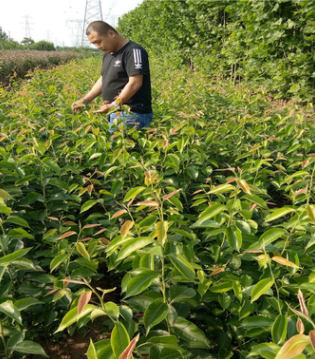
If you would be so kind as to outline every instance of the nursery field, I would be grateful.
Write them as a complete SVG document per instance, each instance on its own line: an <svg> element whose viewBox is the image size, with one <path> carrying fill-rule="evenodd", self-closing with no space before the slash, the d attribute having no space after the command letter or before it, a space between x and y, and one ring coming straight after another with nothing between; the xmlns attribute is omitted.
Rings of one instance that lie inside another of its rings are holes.
<svg viewBox="0 0 315 359"><path fill-rule="evenodd" d="M80 113L71 113L71 104L90 88L100 74L100 59L78 60L48 71L35 71L31 79L13 86L12 93L0 89L0 358L44 358L51 347L73 337L92 337L87 352L87 359L124 359L128 358L157 359L264 358L268 359L315 358L315 277L314 262L315 240L315 212L314 189L315 156L313 108L311 104L279 103L272 101L263 88L252 91L245 81L239 85L189 69L176 69L153 58L151 62L155 119L150 128L140 131L122 126L124 121L118 121L115 133L109 133L106 117L87 107ZM91 330L93 322L104 339L97 340Z"/></svg>
<svg viewBox="0 0 315 359"><path fill-rule="evenodd" d="M32 76L31 72L37 68L47 68L58 65L83 56L77 53L68 51L34 51L36 50L4 51L0 51L0 82L7 85L18 78Z"/></svg>

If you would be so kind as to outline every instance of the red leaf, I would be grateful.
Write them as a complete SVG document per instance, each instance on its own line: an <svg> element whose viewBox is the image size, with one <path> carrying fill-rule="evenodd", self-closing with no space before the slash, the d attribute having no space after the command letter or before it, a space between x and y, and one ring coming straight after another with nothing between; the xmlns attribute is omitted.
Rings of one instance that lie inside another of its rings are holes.
<svg viewBox="0 0 315 359"><path fill-rule="evenodd" d="M98 232L93 235L94 236L95 236L102 233L106 230L106 228L102 228L102 229L98 231Z"/></svg>
<svg viewBox="0 0 315 359"><path fill-rule="evenodd" d="M88 241L92 239L92 237L87 237L78 241L80 242L84 242Z"/></svg>
<svg viewBox="0 0 315 359"><path fill-rule="evenodd" d="M231 178L226 181L227 184L229 184L236 181L238 179L234 177L235 178Z"/></svg>
<svg viewBox="0 0 315 359"><path fill-rule="evenodd" d="M68 279L63 279L65 280L60 280L63 282L69 284L67 283L81 284L85 284L85 283L81 281Z"/></svg>
<svg viewBox="0 0 315 359"><path fill-rule="evenodd" d="M100 224L88 224L84 226L83 229L90 228L92 228L97 227L102 225Z"/></svg>
<svg viewBox="0 0 315 359"><path fill-rule="evenodd" d="M136 204L134 205L141 206L152 206L157 207L160 205L157 202L153 201L141 201L143 202L139 202Z"/></svg>
<svg viewBox="0 0 315 359"><path fill-rule="evenodd" d="M48 296L54 293L60 289L61 288L55 288L53 289L46 294L45 296Z"/></svg>
<svg viewBox="0 0 315 359"><path fill-rule="evenodd" d="M195 191L192 195L194 195L198 193L203 192L203 190L199 190Z"/></svg>
<svg viewBox="0 0 315 359"><path fill-rule="evenodd" d="M76 235L78 234L74 231L70 231L68 232L67 232L60 236L58 239L62 239L75 235Z"/></svg>
<svg viewBox="0 0 315 359"><path fill-rule="evenodd" d="M301 310L301 311L305 316L309 316L308 310L306 306L302 291L300 289L298 292L298 298Z"/></svg>
<svg viewBox="0 0 315 359"><path fill-rule="evenodd" d="M122 353L119 357L119 359L130 359L132 356L133 351L139 339L139 334L134 338L133 338L127 347Z"/></svg>
<svg viewBox="0 0 315 359"><path fill-rule="evenodd" d="M64 221L64 225L76 226L78 225L74 222L70 221L66 221L65 223Z"/></svg>
<svg viewBox="0 0 315 359"><path fill-rule="evenodd" d="M127 210L123 209L125 210L120 210L115 213L112 217L111 219L117 218L118 217L122 215L123 214L128 213Z"/></svg>
<svg viewBox="0 0 315 359"><path fill-rule="evenodd" d="M178 190L176 190L168 194L163 197L163 201L164 201L170 198L180 191L180 189Z"/></svg>
<svg viewBox="0 0 315 359"><path fill-rule="evenodd" d="M82 129L82 126L79 127L75 130L74 131L75 133Z"/></svg>
<svg viewBox="0 0 315 359"><path fill-rule="evenodd" d="M93 125L88 125L90 126L87 126L84 133L86 134L90 129L92 126Z"/></svg>
<svg viewBox="0 0 315 359"><path fill-rule="evenodd" d="M92 291L85 291L80 297L78 304L78 313L80 314L88 303L89 303L90 300L92 295Z"/></svg>
<svg viewBox="0 0 315 359"><path fill-rule="evenodd" d="M112 140L121 135L120 133L118 134L114 134L116 135L111 136L110 140Z"/></svg>
<svg viewBox="0 0 315 359"><path fill-rule="evenodd" d="M225 270L222 268L220 268L215 270L209 275L212 276L213 276L222 272L223 271Z"/></svg>
<svg viewBox="0 0 315 359"><path fill-rule="evenodd" d="M26 129L21 131L20 131L17 136L19 136L24 134L29 131Z"/></svg>

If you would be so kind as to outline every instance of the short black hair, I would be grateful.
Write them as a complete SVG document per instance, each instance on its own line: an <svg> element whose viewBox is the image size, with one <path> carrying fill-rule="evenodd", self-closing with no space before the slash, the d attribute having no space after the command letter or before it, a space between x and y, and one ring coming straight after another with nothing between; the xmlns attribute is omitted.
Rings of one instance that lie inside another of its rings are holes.
<svg viewBox="0 0 315 359"><path fill-rule="evenodd" d="M94 31L98 33L100 35L107 35L110 30L111 30L116 33L118 33L117 30L107 23L103 21L95 21L91 23L90 23L87 28L86 31L86 35L90 35L91 32Z"/></svg>

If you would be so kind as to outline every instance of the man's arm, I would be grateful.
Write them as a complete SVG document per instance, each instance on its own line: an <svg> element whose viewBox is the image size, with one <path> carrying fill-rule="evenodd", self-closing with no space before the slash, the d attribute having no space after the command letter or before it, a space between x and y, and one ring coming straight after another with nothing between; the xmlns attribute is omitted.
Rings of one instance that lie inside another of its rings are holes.
<svg viewBox="0 0 315 359"><path fill-rule="evenodd" d="M119 96L120 99L122 104L129 100L130 98L136 94L141 87L143 82L143 76L142 74L138 74L130 77L128 82L123 89ZM97 113L104 113L108 112L110 108L114 107L114 105L112 104L107 104L103 106L97 111L94 112Z"/></svg>
<svg viewBox="0 0 315 359"><path fill-rule="evenodd" d="M102 77L100 77L89 92L82 98L74 103L73 103L71 107L73 111L78 111L80 110L82 106L80 106L81 104L86 105L90 103L93 100L102 93Z"/></svg>

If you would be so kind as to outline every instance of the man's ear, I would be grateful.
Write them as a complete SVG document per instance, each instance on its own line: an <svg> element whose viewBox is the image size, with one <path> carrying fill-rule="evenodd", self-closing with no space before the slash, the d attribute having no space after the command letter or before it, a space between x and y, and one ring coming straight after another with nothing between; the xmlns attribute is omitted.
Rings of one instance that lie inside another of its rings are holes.
<svg viewBox="0 0 315 359"><path fill-rule="evenodd" d="M116 36L116 34L113 30L109 30L108 32L108 36L112 38Z"/></svg>

